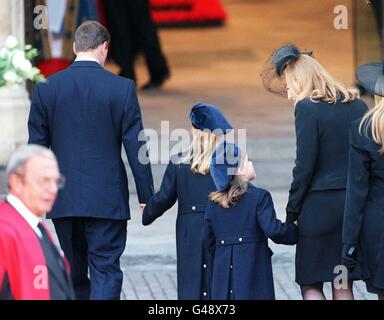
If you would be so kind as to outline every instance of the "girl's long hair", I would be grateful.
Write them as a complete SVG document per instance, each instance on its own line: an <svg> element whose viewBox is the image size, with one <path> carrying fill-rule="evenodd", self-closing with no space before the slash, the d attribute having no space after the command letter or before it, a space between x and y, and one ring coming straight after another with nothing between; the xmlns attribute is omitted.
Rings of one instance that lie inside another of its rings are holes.
<svg viewBox="0 0 384 320"><path fill-rule="evenodd" d="M207 131L203 131L192 127L192 142L188 150L186 158L182 161L184 161L191 164L191 172L205 175L209 174L210 170L211 157L215 150L219 137L213 133Z"/></svg>
<svg viewBox="0 0 384 320"><path fill-rule="evenodd" d="M335 104L340 97L344 103L359 98L359 91L354 88L346 88L346 86L332 77L319 62L312 57L306 54L303 54L296 60L289 63L284 71L283 76L285 76L286 85L296 94L296 103L306 98L313 100L323 100L329 102L327 103Z"/></svg>
<svg viewBox="0 0 384 320"><path fill-rule="evenodd" d="M248 183L247 181L243 181L240 175L236 175L233 179L229 187L224 191L218 191L210 193L209 198L212 202L216 203L224 208L228 208L233 205L238 201L241 196L247 192ZM239 167L241 168L244 166L247 156L241 158Z"/></svg>
<svg viewBox="0 0 384 320"><path fill-rule="evenodd" d="M368 131L371 127L371 133L374 141L382 147L378 150L380 154L384 154L384 98L380 96L375 96L375 107L369 110L364 116L361 122L359 127L359 131L368 137Z"/></svg>

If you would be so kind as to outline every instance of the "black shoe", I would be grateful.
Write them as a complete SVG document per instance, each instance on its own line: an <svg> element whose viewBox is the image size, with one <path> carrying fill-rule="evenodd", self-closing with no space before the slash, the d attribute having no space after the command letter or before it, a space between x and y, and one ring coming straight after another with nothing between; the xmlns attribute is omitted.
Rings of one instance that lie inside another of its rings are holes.
<svg viewBox="0 0 384 320"><path fill-rule="evenodd" d="M141 90L156 90L160 88L164 83L165 81L169 79L170 76L169 73L167 73L160 79L152 80L146 84L142 86Z"/></svg>

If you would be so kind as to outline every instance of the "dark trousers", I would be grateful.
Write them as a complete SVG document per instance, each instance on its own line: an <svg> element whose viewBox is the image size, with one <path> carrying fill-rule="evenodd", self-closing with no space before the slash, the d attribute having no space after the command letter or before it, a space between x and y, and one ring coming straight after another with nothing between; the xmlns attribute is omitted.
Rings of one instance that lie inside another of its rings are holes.
<svg viewBox="0 0 384 320"><path fill-rule="evenodd" d="M157 82L163 79L169 72L167 63L161 49L156 26L151 18L148 0L106 0L104 3L105 12L109 30L112 38L111 45L114 58L121 68L121 75L128 78L135 80L134 63L135 52L140 51L144 53L152 82Z"/></svg>
<svg viewBox="0 0 384 320"><path fill-rule="evenodd" d="M76 295L76 299L81 300L119 300L122 287L123 275L120 265L120 258L125 248L127 220L113 220L94 218L72 218L66 218L54 219L53 221L59 240L61 247L70 263L71 269L71 275ZM90 273L88 278L88 268Z"/></svg>

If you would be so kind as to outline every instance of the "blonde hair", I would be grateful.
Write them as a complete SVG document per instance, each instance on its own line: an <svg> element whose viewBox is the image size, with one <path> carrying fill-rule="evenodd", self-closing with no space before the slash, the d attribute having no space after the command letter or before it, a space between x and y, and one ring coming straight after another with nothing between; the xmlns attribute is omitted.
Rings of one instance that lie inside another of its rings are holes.
<svg viewBox="0 0 384 320"><path fill-rule="evenodd" d="M374 141L382 147L378 150L380 154L384 154L384 98L380 96L375 95L375 106L366 113L363 118L360 124L359 128L360 134L363 130L366 136L368 136L368 130L371 125L371 130L372 136Z"/></svg>
<svg viewBox="0 0 384 320"><path fill-rule="evenodd" d="M183 161L186 161L191 164L191 171L194 173L198 173L204 175L209 174L210 170L211 158L216 146L218 140L218 136L208 131L203 131L192 127L192 142L189 148L187 156Z"/></svg>
<svg viewBox="0 0 384 320"><path fill-rule="evenodd" d="M248 182L243 180L240 175L236 175L233 179L228 189L224 191L219 191L213 192L209 194L209 199L213 202L223 207L224 208L228 208L237 202L241 196L247 192ZM247 156L241 158L240 163L240 168L244 167L245 161L247 158Z"/></svg>
<svg viewBox="0 0 384 320"><path fill-rule="evenodd" d="M287 87L297 94L296 103L306 98L310 98L312 100L318 100L320 99L332 104L336 103L338 98L343 97L342 103L351 101L359 97L359 91L354 88L346 88L345 85L333 78L324 68L321 64L309 55L303 53L298 59L288 64L283 74L285 77Z"/></svg>

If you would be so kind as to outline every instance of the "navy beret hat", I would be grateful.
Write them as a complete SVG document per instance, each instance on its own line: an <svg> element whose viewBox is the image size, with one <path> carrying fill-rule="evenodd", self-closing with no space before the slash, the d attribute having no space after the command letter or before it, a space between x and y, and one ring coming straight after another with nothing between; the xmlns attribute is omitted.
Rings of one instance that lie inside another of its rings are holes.
<svg viewBox="0 0 384 320"><path fill-rule="evenodd" d="M225 191L230 185L235 175L240 164L241 154L240 150L237 145L225 141L217 146L211 160L210 173L216 187L217 191Z"/></svg>
<svg viewBox="0 0 384 320"><path fill-rule="evenodd" d="M192 107L189 117L194 128L202 130L209 129L210 131L221 130L224 134L228 130L234 129L228 121L221 110L217 107L213 105L204 103L199 103Z"/></svg>

